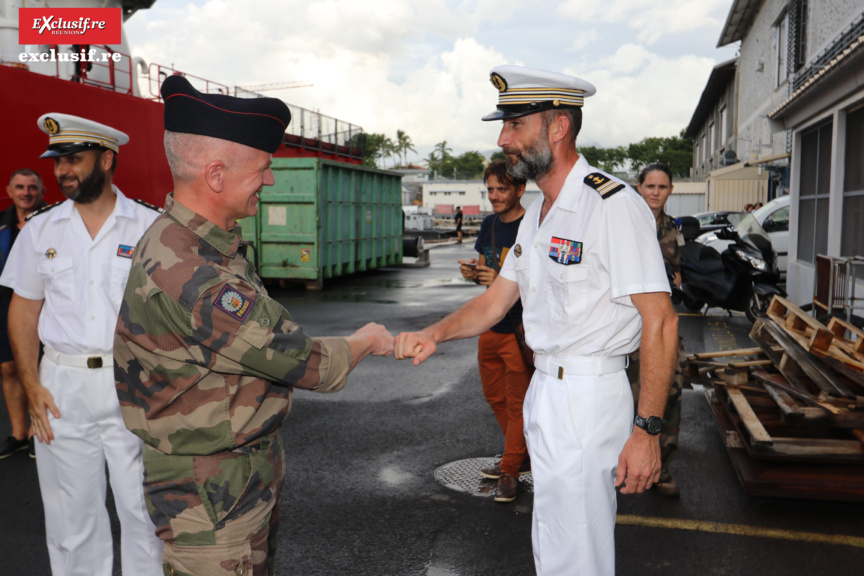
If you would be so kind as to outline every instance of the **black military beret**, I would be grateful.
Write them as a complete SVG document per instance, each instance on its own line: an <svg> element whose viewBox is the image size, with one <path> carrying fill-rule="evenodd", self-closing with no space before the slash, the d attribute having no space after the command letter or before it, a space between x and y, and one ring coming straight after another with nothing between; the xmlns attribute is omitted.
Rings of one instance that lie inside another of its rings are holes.
<svg viewBox="0 0 864 576"><path fill-rule="evenodd" d="M217 94L204 94L195 89L184 76L172 75L163 82L161 92L164 103L164 126L167 131L195 134L231 141L271 153L278 149L291 118L290 110L282 101L274 98L241 98Z"/></svg>

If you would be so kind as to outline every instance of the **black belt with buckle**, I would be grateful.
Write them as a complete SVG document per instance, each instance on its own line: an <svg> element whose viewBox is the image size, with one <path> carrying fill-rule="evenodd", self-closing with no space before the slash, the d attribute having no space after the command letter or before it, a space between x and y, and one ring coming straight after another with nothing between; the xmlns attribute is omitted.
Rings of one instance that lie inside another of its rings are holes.
<svg viewBox="0 0 864 576"><path fill-rule="evenodd" d="M103 367L103 361L102 357L96 356L98 357L87 357L87 367L91 369L97 369Z"/></svg>

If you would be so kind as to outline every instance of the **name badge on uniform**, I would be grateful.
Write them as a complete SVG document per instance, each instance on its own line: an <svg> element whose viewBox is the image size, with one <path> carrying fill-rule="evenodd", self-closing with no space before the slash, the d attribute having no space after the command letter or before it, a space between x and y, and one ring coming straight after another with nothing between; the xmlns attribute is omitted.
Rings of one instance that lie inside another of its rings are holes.
<svg viewBox="0 0 864 576"><path fill-rule="evenodd" d="M134 253L134 247L122 244L118 246L117 256L127 258L132 258Z"/></svg>
<svg viewBox="0 0 864 576"><path fill-rule="evenodd" d="M255 301L245 296L229 285L225 285L216 298L214 304L216 308L228 314L241 322L245 320L254 304Z"/></svg>
<svg viewBox="0 0 864 576"><path fill-rule="evenodd" d="M565 265L576 264L581 262L583 243L575 241L556 237L552 237L549 257L557 262Z"/></svg>

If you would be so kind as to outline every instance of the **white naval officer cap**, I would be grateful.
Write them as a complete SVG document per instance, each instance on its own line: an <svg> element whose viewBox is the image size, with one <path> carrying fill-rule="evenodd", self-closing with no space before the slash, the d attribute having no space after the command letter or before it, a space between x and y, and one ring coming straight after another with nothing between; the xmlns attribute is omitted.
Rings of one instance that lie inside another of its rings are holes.
<svg viewBox="0 0 864 576"><path fill-rule="evenodd" d="M582 107L584 98L595 94L596 90L591 83L569 75L538 69L512 65L499 65L490 70L490 80L499 92L499 101L496 111L483 117L482 121L502 120L519 117L547 110L566 107Z"/></svg>
<svg viewBox="0 0 864 576"><path fill-rule="evenodd" d="M59 113L48 113L41 116L37 121L38 127L49 136L49 143L47 149L39 158L50 158L68 155L86 150L102 148L112 150L116 155L120 146L128 143L129 139L127 134L103 124L77 116Z"/></svg>

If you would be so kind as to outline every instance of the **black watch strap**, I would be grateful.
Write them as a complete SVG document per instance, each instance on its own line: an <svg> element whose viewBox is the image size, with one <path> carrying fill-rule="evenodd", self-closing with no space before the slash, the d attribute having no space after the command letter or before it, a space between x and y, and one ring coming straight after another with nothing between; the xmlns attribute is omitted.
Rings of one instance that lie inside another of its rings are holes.
<svg viewBox="0 0 864 576"><path fill-rule="evenodd" d="M634 425L642 429L651 435L656 435L661 432L666 421L657 416L649 416L647 419L642 417L637 413L634 420Z"/></svg>

